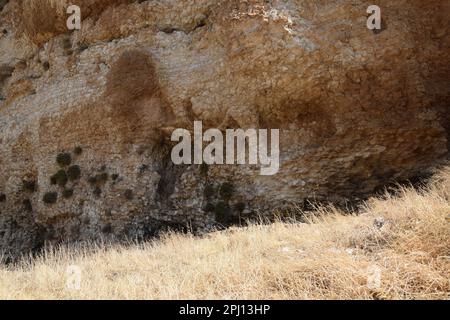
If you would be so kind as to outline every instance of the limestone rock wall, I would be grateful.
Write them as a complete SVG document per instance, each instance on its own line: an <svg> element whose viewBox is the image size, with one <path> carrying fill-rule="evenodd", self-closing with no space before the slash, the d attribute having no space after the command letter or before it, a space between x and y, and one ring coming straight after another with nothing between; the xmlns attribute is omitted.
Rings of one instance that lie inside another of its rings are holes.
<svg viewBox="0 0 450 320"><path fill-rule="evenodd" d="M65 29L66 1L38 0L0 0L0 249L14 255L39 248L46 242L76 241L106 236L125 237L149 237L163 227L187 226L206 229L218 222L225 224L254 215L267 213L312 199L341 202L366 196L389 182L424 175L430 169L448 159L450 142L450 46L449 27L450 5L447 0L379 1L383 16L383 30L374 33L366 28L366 1L271 0L267 1L207 0L185 1L113 1L87 0L71 1L82 7L82 30L70 32ZM172 128L192 128L194 120L202 120L206 128L280 128L281 168L277 176L259 176L259 168L247 166L174 166L170 159ZM63 153L71 154L71 164L58 165L55 158ZM65 183L60 170L75 172L77 167L81 173Z"/></svg>

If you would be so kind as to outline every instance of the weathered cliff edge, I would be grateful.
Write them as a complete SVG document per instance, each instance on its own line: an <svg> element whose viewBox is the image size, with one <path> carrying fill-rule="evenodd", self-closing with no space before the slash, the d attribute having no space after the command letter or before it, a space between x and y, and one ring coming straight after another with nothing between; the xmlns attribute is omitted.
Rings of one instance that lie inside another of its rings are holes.
<svg viewBox="0 0 450 320"><path fill-rule="evenodd" d="M207 228L216 222L227 223L311 199L340 202L366 196L387 183L419 176L448 158L450 123L450 42L448 21L450 5L447 0L425 1L379 1L383 16L383 30L375 33L366 28L366 9L369 4L364 1L226 1L210 0L188 1L118 1L78 0L83 16L82 31L68 32L65 27L65 1L38 0L28 1L0 1L0 235L0 249L14 255L41 247L44 242L73 241L112 235L119 237L149 237L163 225L189 225L195 228ZM174 166L170 159L170 135L173 128L191 128L194 120L202 120L206 127L229 128L280 128L281 169L274 177L259 176L259 168L244 166ZM65 151L71 155L71 164L61 155Z"/></svg>

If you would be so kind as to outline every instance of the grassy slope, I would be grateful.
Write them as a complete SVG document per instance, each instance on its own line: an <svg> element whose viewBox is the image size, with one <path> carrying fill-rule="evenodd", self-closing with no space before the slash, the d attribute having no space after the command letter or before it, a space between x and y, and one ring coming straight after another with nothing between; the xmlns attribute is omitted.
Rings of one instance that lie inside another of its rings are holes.
<svg viewBox="0 0 450 320"><path fill-rule="evenodd" d="M370 200L359 216L346 216L334 209L319 210L309 223L258 225L214 233L202 238L173 234L157 242L121 247L70 250L62 248L41 258L8 268L0 265L0 298L62 298L66 299L77 298L126 298L178 299L182 298L301 299L319 298L330 299L450 299L450 167L438 174L427 189L419 192L405 188L396 196ZM81 290L66 289L66 267L72 263L82 268ZM381 285L376 288L376 274L377 269L381 275Z"/></svg>

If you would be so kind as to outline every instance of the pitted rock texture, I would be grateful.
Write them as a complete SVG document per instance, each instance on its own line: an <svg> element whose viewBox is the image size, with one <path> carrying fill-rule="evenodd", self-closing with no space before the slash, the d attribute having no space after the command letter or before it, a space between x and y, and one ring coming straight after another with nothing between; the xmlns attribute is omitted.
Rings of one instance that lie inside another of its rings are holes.
<svg viewBox="0 0 450 320"><path fill-rule="evenodd" d="M43 244L111 237L120 238L146 238L164 227L186 227L205 230L216 223L227 224L256 214L265 214L313 199L339 203L367 196L389 182L421 176L448 158L450 143L450 45L449 28L450 4L447 0L379 1L383 18L383 31L374 33L366 28L368 2L299 0L237 1L202 0L194 1L112 1L86 0L70 1L82 7L82 30L70 32L65 27L67 1L37 0L0 1L0 241L1 250L12 256L40 248ZM248 166L174 166L170 158L170 135L174 128L192 128L194 120L202 120L205 128L247 128L280 129L281 168L277 176L259 176L259 168ZM56 158L63 153L71 154L70 164L57 165ZM74 166L78 166L82 176L65 178ZM56 201L48 201L56 194Z"/></svg>

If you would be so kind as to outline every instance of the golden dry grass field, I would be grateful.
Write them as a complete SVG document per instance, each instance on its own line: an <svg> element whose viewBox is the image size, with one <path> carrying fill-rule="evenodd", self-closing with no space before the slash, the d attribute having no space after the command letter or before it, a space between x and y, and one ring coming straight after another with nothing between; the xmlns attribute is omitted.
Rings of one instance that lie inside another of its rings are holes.
<svg viewBox="0 0 450 320"><path fill-rule="evenodd" d="M405 188L395 195L369 200L357 215L346 215L336 209L321 209L311 216L308 223L277 223L236 228L197 237L189 235L170 234L154 242L124 246L98 246L94 249L56 249L39 258L25 260L19 264L0 267L0 299L260 299L450 299L450 167L440 172L427 187L420 190ZM81 270L80 290L67 288L67 268L76 264Z"/></svg>

